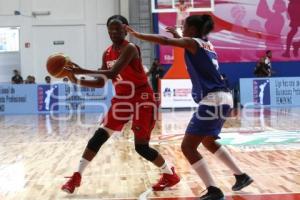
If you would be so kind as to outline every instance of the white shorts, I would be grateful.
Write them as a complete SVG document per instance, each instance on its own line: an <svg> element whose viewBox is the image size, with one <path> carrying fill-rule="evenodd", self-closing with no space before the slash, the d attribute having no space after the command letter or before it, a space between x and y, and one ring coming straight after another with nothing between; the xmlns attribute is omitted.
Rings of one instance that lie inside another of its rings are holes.
<svg viewBox="0 0 300 200"><path fill-rule="evenodd" d="M220 91L218 92L212 92L207 94L199 103L199 104L211 106L228 105L231 107L229 108L233 108L233 98L231 93L229 92Z"/></svg>

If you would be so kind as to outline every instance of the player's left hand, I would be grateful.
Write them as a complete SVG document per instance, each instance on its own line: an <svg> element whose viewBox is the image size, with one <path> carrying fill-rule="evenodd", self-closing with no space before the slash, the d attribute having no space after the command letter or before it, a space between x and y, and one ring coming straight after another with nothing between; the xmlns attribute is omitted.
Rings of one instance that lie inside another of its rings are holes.
<svg viewBox="0 0 300 200"><path fill-rule="evenodd" d="M73 68L82 69L79 65L74 62L71 62L71 63L73 66Z"/></svg>

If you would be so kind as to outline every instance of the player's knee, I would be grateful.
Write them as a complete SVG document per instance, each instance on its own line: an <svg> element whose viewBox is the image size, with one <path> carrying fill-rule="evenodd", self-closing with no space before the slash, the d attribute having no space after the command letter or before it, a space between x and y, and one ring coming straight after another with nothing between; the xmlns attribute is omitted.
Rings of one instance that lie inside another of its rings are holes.
<svg viewBox="0 0 300 200"><path fill-rule="evenodd" d="M217 140L213 137L206 137L206 138L202 140L202 143L204 147L212 153L214 153L219 149L220 145L221 144L219 144L214 140Z"/></svg>
<svg viewBox="0 0 300 200"><path fill-rule="evenodd" d="M89 141L87 147L89 149L96 153L97 153L102 145L108 140L109 136L109 135L105 129L101 128L99 128L99 129L95 131L95 133L91 139Z"/></svg>
<svg viewBox="0 0 300 200"><path fill-rule="evenodd" d="M157 158L158 154L158 152L154 149L150 147L149 148L149 144L135 144L135 148L136 152L144 158L149 161L153 161Z"/></svg>

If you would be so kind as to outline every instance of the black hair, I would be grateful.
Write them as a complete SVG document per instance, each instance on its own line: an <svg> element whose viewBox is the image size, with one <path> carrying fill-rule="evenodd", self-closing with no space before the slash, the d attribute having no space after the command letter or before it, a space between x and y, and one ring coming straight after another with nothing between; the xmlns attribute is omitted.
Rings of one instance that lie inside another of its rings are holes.
<svg viewBox="0 0 300 200"><path fill-rule="evenodd" d="M109 24L113 21L118 21L122 23L122 24L129 25L128 21L124 16L120 15L114 15L110 17L109 17L107 21L107 24L105 25L109 26Z"/></svg>
<svg viewBox="0 0 300 200"><path fill-rule="evenodd" d="M202 14L204 15L192 15L186 18L185 22L187 25L188 26L192 26L196 28L197 30L197 35L198 37L202 37L208 35L214 28L214 22L211 16L206 14Z"/></svg>
<svg viewBox="0 0 300 200"><path fill-rule="evenodd" d="M268 54L272 52L271 50L268 50L264 53Z"/></svg>

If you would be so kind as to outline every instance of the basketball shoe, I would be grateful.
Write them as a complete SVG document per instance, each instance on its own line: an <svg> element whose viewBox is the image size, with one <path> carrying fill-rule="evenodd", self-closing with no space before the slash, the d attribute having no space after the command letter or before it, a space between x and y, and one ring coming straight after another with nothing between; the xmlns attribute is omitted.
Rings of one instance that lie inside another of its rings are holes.
<svg viewBox="0 0 300 200"><path fill-rule="evenodd" d="M232 190L234 191L238 191L249 185L253 182L253 179L245 173L244 174L238 175L234 175L236 179L236 181L234 185L232 186Z"/></svg>
<svg viewBox="0 0 300 200"><path fill-rule="evenodd" d="M224 200L224 195L222 191L218 188L213 186L211 186L207 188L207 193L199 198L199 200Z"/></svg>
<svg viewBox="0 0 300 200"><path fill-rule="evenodd" d="M175 173L175 170L173 166L171 169L173 173L174 174L169 174L163 173L161 177L158 182L157 184L156 182L156 184L152 186L153 191L162 191L166 188L171 187L175 185L180 181L180 177Z"/></svg>
<svg viewBox="0 0 300 200"><path fill-rule="evenodd" d="M72 176L70 177L65 177L70 179L60 188L64 191L71 194L74 192L75 188L80 186L81 178L81 176L79 172L74 172Z"/></svg>

